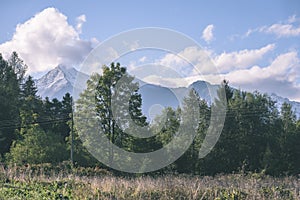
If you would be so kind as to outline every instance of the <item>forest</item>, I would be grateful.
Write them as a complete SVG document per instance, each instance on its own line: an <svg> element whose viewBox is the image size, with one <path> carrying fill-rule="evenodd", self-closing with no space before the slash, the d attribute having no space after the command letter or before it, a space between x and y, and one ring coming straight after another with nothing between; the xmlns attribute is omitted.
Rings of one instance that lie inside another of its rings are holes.
<svg viewBox="0 0 300 200"><path fill-rule="evenodd" d="M79 169L100 169L117 176L135 177L139 174L128 174L111 169L94 158L85 147L94 143L89 137L83 142L81 138L82 127L74 126L73 117L76 122L76 115L73 111L88 115L87 108L91 101L95 102L95 112L101 123L101 130L110 141L119 147L132 152L147 152L159 149L171 141L187 111L197 110L200 115L197 123L195 139L185 153L173 163L163 168L146 174L150 176L161 176L171 174L179 174L191 176L217 176L221 174L228 175L238 173L261 173L275 177L296 176L300 174L300 122L289 104L284 103L281 108L277 108L275 103L268 95L257 92L252 93L232 88L229 81L224 80L221 85L225 89L227 106L225 122L221 135L217 143L208 155L203 158L199 159L197 155L209 126L211 110L214 104L210 105L195 93L191 92L184 100L183 108L173 109L169 107L164 109L161 116L157 116L150 128L155 132L155 136L145 139L137 138L125 133L120 126L111 116L112 110L111 100L117 83L122 77L126 77L127 86L123 88L124 98L129 98L129 113L121 113L125 118L130 116L135 124L142 126L149 125L141 110L142 102L142 96L138 93L138 89L128 92L128 88L133 87L138 88L138 83L133 82L133 77L126 72L126 68L117 63L112 63L103 67L103 74L93 74L87 84L87 89L82 92L73 109L73 97L68 93L60 100L47 98L43 99L37 95L37 88L32 77L25 74L27 67L14 51L9 59L5 60L0 53L0 157L3 168L45 165L53 166L60 166L69 161L72 167ZM189 107L190 102L195 102L197 106ZM168 119L162 125L161 118ZM113 152L108 156L113 157Z"/></svg>
<svg viewBox="0 0 300 200"><path fill-rule="evenodd" d="M210 106L203 100L195 94L191 94L183 101L188 102L194 100L198 101L198 107L200 115L195 139L190 147L176 162L161 171L169 170L184 173L210 175L235 172L242 170L256 172L264 171L270 175L300 174L300 123L289 104L283 104L280 109L275 107L275 103L265 94L244 92L230 87L227 80L222 83L226 92L227 107L225 124L219 140L213 150L204 159L198 159L197 154L209 124ZM1 70L0 97L0 127L1 143L0 147L1 159L4 163L21 165L28 164L51 163L56 164L70 159L70 142L72 103L72 97L67 92L61 101L57 99L42 99L38 96L34 80L31 76L25 76L27 65L18 57L17 53L13 53L8 61L0 57ZM87 89L80 96L77 106L79 107L89 103L87 96L92 84L98 84L95 93L97 97L96 110L103 122L104 132L117 145L129 151L145 152L160 148L170 140L180 124L180 117L183 113L179 108L175 110L169 107L164 110L162 115L168 118L167 123L159 125L162 116L158 116L152 127L156 131L156 136L148 138L146 142L122 132L121 127L115 124L114 133L107 127L109 119L105 118L111 109L107 104L107 95L117 81L123 76L127 76L133 80L126 72L126 68L122 67L118 64L113 63L109 66L104 66L103 75L96 74L92 76L88 83ZM84 148L75 129L74 134L74 161L76 165L85 166L102 166ZM136 92L132 92L129 108L130 112L135 122L141 125L147 124L146 118L141 111L141 96Z"/></svg>

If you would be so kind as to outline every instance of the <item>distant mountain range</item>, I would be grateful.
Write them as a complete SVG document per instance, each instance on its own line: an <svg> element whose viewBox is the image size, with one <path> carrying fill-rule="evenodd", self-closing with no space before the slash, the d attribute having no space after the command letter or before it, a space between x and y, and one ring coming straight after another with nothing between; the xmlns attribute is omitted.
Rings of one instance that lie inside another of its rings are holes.
<svg viewBox="0 0 300 200"><path fill-rule="evenodd" d="M270 96L272 100L274 100L276 103L277 108L281 108L282 104L285 102L290 104L295 112L295 113L298 119L299 117L300 119L300 102L292 101L287 98L282 97L277 95L274 93L273 92Z"/></svg>
<svg viewBox="0 0 300 200"><path fill-rule="evenodd" d="M86 82L89 78L88 75L78 71L74 68L62 65L58 65L57 67L47 73L36 81L38 89L38 95L44 98L48 96L50 99L54 98L61 99L68 91L71 95L76 84L76 91L83 91L85 88ZM187 88L170 88L143 82L144 81L136 80L139 82L140 86L139 92L141 93L143 101L142 108L144 114L149 118L154 114L160 112L161 108L169 106L175 108L179 106L182 99L186 94L188 90ZM216 90L217 92L218 86L214 85L204 81L197 81L188 86L188 88L194 88L201 98L206 100L210 104L217 95ZM293 110L295 111L298 118L300 117L300 102L291 101L287 98L281 97L273 93L272 92L271 98L277 102L276 105L279 109L283 103L286 102L292 105ZM80 83L75 83L77 77L80 77ZM73 94L75 100L78 98L79 94Z"/></svg>

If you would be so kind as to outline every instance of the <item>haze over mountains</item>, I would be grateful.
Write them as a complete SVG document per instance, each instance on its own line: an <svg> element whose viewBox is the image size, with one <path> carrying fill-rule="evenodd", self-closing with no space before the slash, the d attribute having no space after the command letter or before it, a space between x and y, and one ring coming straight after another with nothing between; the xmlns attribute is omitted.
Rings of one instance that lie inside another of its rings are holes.
<svg viewBox="0 0 300 200"><path fill-rule="evenodd" d="M37 85L38 89L38 95L44 98L46 97L53 98L62 99L63 95L68 92L73 95L76 100L79 94L73 94L73 89L76 84L78 91L84 90L86 81L90 78L88 75L78 71L75 68L62 65L58 65L58 66L50 71L40 78L36 80ZM171 106L169 107L177 108L180 104L180 102L187 92L187 88L169 88L143 82L139 80L140 86L139 93L141 93L143 101L142 109L144 114L149 118L154 114L158 112L164 107ZM199 80L195 82L188 86L188 88L194 88L201 98L205 99L209 104L212 102L214 97L216 97L217 85L213 85L207 82ZM296 113L297 117L300 117L300 102L291 101L287 98L281 97L273 93L270 94L271 98L277 102L276 105L279 109L283 103L286 102L292 105L293 109ZM79 77L80 83L76 82L76 77Z"/></svg>

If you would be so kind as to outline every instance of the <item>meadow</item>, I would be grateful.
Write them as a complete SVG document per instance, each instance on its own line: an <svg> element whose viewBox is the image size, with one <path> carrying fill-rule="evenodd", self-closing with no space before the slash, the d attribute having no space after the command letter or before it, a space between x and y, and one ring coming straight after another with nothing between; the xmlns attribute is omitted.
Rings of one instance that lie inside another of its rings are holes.
<svg viewBox="0 0 300 200"><path fill-rule="evenodd" d="M83 167L74 168L58 166L53 166L49 164L37 165L19 167L15 166L9 167L2 166L0 170L0 199L39 199L37 200L46 199L111 199L175 199L213 199L217 200L254 199L300 199L300 177L293 176L277 177L273 177L259 173L243 173L224 175L209 176L181 175L175 174L153 175L118 176L98 167L93 168Z"/></svg>

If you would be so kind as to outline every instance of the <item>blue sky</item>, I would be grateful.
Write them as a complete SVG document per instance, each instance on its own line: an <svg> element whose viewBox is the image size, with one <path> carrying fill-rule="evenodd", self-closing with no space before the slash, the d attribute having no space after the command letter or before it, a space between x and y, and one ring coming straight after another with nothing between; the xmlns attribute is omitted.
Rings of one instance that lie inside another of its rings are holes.
<svg viewBox="0 0 300 200"><path fill-rule="evenodd" d="M257 90L264 92L274 93L300 101L300 68L299 64L300 34L300 4L299 0L265 1L218 1L214 0L206 1L107 1L42 0L7 0L1 2L1 11L0 52L5 56L9 55L15 49L28 65L30 73L37 77L61 63L78 66L96 45L121 32L133 29L147 27L158 27L171 29L182 33L199 43L211 58L221 72L220 76L229 79L233 86L250 91ZM126 65L135 64L154 55L148 52L148 56L138 53L134 58L130 57L124 61ZM160 59L161 63L171 63L170 59L177 60L170 55L162 55L160 52L154 60ZM180 55L196 58L197 50L189 49L183 49ZM208 80L218 81L207 73ZM172 63L175 67L181 63ZM41 44L44 48L40 49Z"/></svg>

